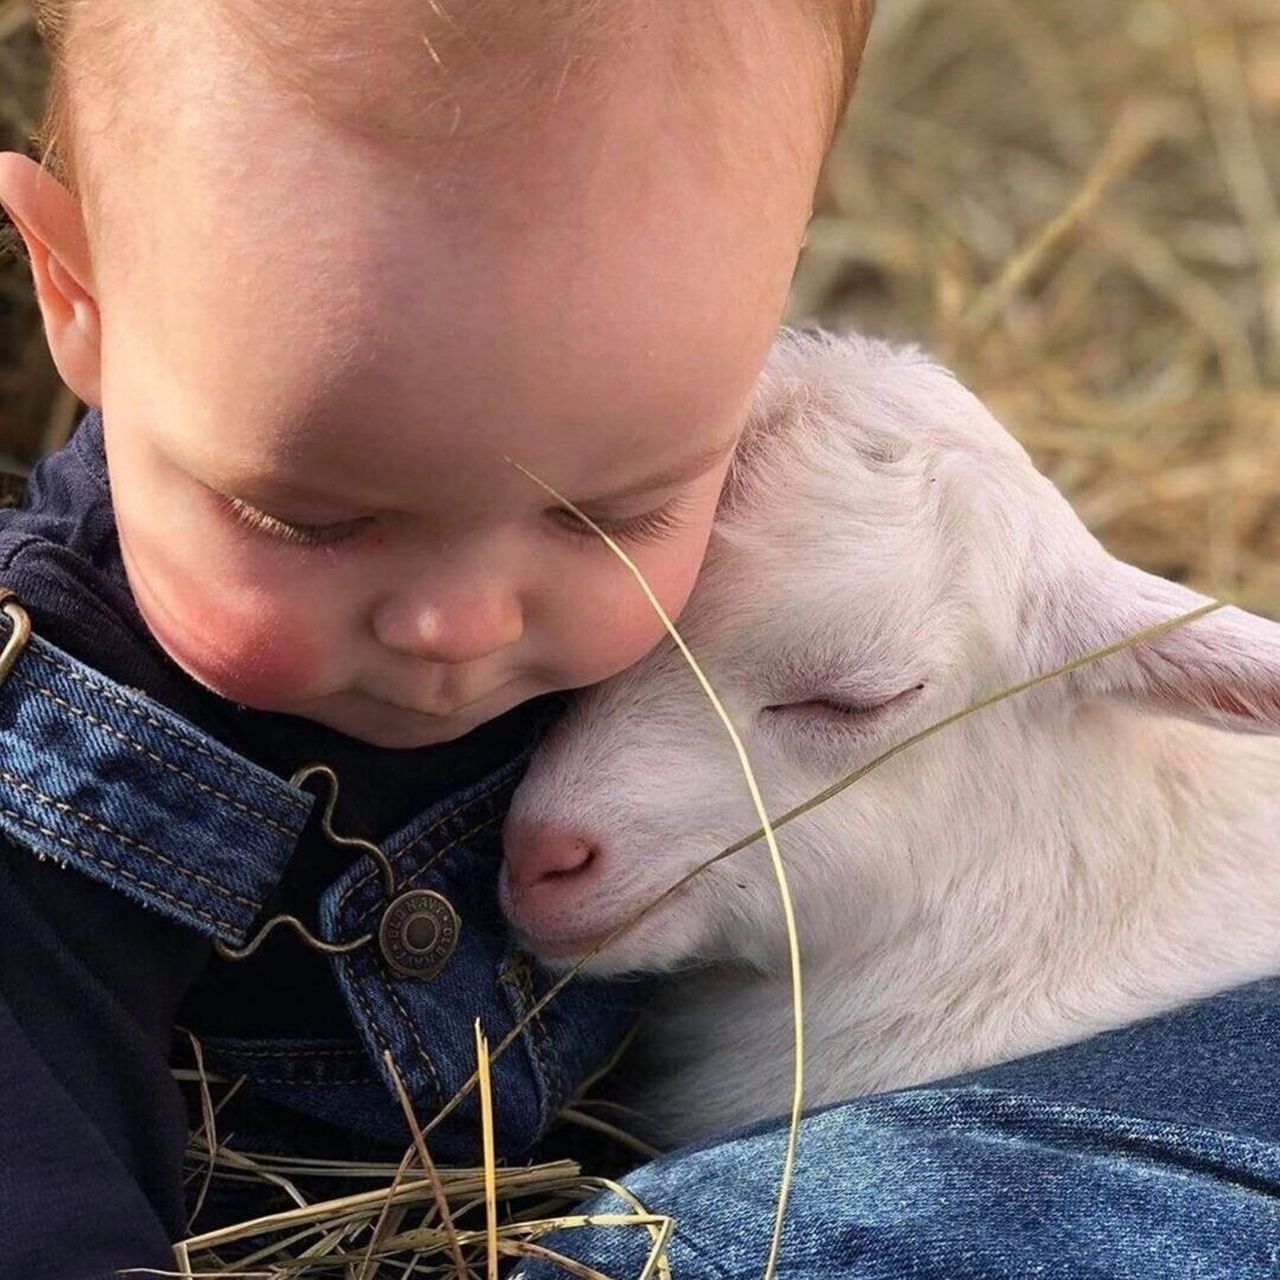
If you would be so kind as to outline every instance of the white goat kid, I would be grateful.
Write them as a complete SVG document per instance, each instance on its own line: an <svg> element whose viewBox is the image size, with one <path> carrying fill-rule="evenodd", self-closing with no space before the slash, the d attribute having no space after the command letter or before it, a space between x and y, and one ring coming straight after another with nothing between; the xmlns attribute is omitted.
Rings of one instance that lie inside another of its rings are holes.
<svg viewBox="0 0 1280 1280"><path fill-rule="evenodd" d="M809 1105L910 1085L1079 1039L1280 970L1280 740L1255 735L1280 732L1280 626L1231 608L973 716L906 752L778 833L798 913L806 986ZM741 733L775 817L924 726L997 690L1194 607L1202 598L1109 557L981 403L922 354L853 336L783 334L771 356L698 584L680 625ZM504 907L529 949L564 965L698 864L758 826L732 747L679 655L666 643L636 667L580 697L540 750L514 801L505 835ZM792 1072L789 976L783 917L766 850L762 842L711 867L589 964L588 972L691 970L668 986L644 1031L642 1107L667 1139L682 1140L786 1110Z"/></svg>

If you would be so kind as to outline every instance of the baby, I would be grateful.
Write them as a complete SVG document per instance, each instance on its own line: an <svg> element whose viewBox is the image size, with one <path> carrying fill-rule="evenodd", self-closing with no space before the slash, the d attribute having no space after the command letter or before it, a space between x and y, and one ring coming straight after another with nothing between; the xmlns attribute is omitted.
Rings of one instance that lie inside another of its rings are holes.
<svg viewBox="0 0 1280 1280"><path fill-rule="evenodd" d="M248 1081L219 1122L241 1148L366 1155L400 1149L405 1133L383 1056L393 1057L422 1120L434 1115L471 1073L475 1017L498 1043L542 989L543 978L506 944L496 901L497 829L556 691L594 683L634 663L659 641L662 626L609 550L511 462L552 484L627 547L672 615L691 591L747 404L783 308L819 169L850 90L869 21L870 0L663 4L405 0L306 9L276 0L49 0L35 5L55 67L41 166L19 154L0 155L0 201L26 242L49 345L63 379L92 409L67 447L36 469L23 507L0 521L0 579L8 621L0 701L0 1149L0 1271L20 1276L105 1276L118 1267L172 1266L168 1242L188 1229L179 1168L188 1122L169 1065L175 1023L199 1039L208 1068ZM596 983L565 994L495 1064L502 1148L521 1156L634 1017L634 989ZM437 1158L470 1159L476 1121L464 1107L432 1133ZM260 932L279 913L299 918L293 930Z"/></svg>

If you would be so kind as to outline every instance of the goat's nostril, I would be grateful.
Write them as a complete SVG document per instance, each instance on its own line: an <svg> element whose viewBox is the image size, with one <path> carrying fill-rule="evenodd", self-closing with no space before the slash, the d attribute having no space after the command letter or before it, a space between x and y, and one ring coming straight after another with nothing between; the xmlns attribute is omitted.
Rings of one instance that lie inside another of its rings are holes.
<svg viewBox="0 0 1280 1280"><path fill-rule="evenodd" d="M602 855L599 847L590 839L552 828L543 827L508 829L507 842L508 873L513 887L523 890L576 877L588 871Z"/></svg>
<svg viewBox="0 0 1280 1280"><path fill-rule="evenodd" d="M564 879L576 876L590 868L598 858L598 850L585 840L577 839L570 842L570 847L565 849L563 859L547 865L540 878L548 880Z"/></svg>

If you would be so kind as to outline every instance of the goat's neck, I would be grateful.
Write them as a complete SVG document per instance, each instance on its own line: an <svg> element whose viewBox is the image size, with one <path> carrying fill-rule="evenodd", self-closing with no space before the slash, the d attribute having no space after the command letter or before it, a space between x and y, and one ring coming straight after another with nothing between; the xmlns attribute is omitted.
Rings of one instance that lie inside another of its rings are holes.
<svg viewBox="0 0 1280 1280"><path fill-rule="evenodd" d="M1108 708L1079 716L1066 743L1060 734L1039 744L1039 760L1030 760L1024 743L1007 776L1015 778L1030 765L1042 773L1016 792L1015 821L990 830L991 843L953 868L927 910L868 955L833 952L810 974L816 1034L841 1022L866 1044L879 1047L883 1069L868 1067L872 1089L912 1082L1032 1052L1128 1022L1280 968L1280 740L1246 737Z"/></svg>

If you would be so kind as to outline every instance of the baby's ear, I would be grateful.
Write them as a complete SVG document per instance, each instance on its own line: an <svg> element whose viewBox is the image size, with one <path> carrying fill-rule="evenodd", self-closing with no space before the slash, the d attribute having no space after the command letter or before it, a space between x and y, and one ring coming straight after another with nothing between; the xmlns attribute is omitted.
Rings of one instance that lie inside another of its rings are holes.
<svg viewBox="0 0 1280 1280"><path fill-rule="evenodd" d="M1073 678L1085 696L1114 696L1133 701L1155 711L1242 732L1280 733L1280 624L1228 606L1079 670ZM1209 598L1108 557L1097 573L1064 594L1051 612L1055 617L1055 647L1061 660L1096 649L1210 603Z"/></svg>
<svg viewBox="0 0 1280 1280"><path fill-rule="evenodd" d="M93 272L89 242L79 204L62 183L30 157L17 153L0 153L0 200L25 241L49 350L64 382L87 404L101 406L101 329L99 309L93 290Z"/></svg>

